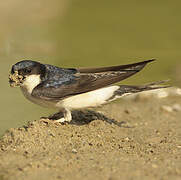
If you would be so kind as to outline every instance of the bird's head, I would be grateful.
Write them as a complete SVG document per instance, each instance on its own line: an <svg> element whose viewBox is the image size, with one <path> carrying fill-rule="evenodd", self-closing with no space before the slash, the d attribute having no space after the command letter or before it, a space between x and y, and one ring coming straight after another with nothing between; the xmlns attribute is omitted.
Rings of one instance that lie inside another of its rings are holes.
<svg viewBox="0 0 181 180"><path fill-rule="evenodd" d="M9 82L11 87L13 87L22 86L27 79L27 78L34 77L39 77L39 79L41 75L45 73L45 69L44 65L38 62L29 60L25 60L18 62L12 66L11 71L9 75Z"/></svg>

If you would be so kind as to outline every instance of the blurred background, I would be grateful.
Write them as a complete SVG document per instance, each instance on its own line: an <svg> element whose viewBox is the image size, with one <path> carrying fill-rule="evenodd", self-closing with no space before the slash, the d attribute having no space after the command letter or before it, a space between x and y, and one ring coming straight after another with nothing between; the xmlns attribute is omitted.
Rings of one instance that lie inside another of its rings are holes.
<svg viewBox="0 0 181 180"><path fill-rule="evenodd" d="M37 119L41 116L47 116L56 111L45 109L33 104L24 98L19 88L10 88L8 82L8 75L12 65L18 61L25 59L30 59L63 67L87 67L116 65L136 62L156 57L157 61L146 67L142 72L123 82L126 84L139 84L162 79L172 79L171 84L180 86L181 78L181 55L180 51L181 47L181 26L180 22L181 16L180 6L181 4L179 0L172 1L162 0L158 1L154 0L150 1L139 0L141 1L105 0L57 0L51 1L45 0L31 1L17 0L19 1L10 0L0 1L0 74L1 82L0 89L1 93L0 96L1 102L0 107L1 111L0 122L0 136L9 128L21 126L28 121Z"/></svg>

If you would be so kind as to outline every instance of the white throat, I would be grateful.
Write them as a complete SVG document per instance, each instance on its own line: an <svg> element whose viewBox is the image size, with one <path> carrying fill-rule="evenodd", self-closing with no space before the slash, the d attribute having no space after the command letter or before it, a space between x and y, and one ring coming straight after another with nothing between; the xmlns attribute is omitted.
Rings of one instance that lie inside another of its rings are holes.
<svg viewBox="0 0 181 180"><path fill-rule="evenodd" d="M26 90L27 90L29 94L31 94L34 88L39 84L40 84L41 81L40 76L41 75L29 75L29 77L28 75L22 85L22 88L26 88Z"/></svg>

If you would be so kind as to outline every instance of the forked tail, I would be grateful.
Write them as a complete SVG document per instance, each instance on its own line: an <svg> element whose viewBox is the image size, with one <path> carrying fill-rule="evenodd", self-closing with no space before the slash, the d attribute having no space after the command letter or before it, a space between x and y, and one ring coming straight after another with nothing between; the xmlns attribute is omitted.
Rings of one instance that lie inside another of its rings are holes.
<svg viewBox="0 0 181 180"><path fill-rule="evenodd" d="M117 89L114 93L114 95L107 101L111 101L121 97L127 95L140 92L145 91L153 90L158 89L171 87L168 85L160 85L169 81L167 80L162 80L164 81L160 81L147 84L138 86L128 85L121 85L120 84L119 89Z"/></svg>

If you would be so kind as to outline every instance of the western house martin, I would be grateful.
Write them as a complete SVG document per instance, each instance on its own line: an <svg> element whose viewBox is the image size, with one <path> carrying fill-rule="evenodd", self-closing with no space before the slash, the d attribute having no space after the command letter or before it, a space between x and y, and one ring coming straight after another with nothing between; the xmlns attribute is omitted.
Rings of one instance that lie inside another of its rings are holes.
<svg viewBox="0 0 181 180"><path fill-rule="evenodd" d="M168 86L158 85L165 82L165 81L156 82L145 85L138 86L124 85L112 85L135 74L144 68L147 63L154 61L154 59L144 61L132 64L123 65L107 67L93 68L62 68L47 64L43 64L39 62L28 60L24 60L17 63L13 65L9 76L9 80L10 86L15 87L19 86L23 93L26 98L36 104L46 107L54 108L63 113L64 117L55 121L57 122L69 122L72 120L71 111L72 110L99 106L108 102L110 102L125 95L126 95L143 91L169 87Z"/></svg>

